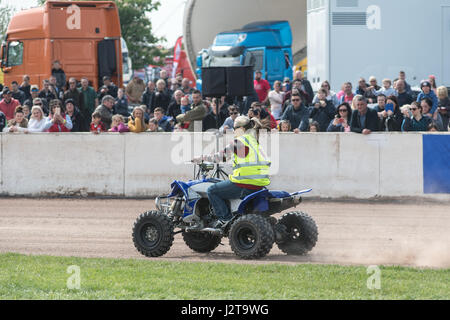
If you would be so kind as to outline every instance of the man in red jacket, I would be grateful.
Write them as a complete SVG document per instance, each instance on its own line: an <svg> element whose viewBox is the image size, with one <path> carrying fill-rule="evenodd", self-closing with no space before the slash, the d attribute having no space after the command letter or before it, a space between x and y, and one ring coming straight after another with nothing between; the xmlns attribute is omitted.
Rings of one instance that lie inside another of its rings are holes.
<svg viewBox="0 0 450 320"><path fill-rule="evenodd" d="M3 92L3 98L0 102L0 111L2 111L5 115L8 121L14 118L14 114L16 107L20 105L20 102L12 97L12 93L9 89L5 89Z"/></svg>

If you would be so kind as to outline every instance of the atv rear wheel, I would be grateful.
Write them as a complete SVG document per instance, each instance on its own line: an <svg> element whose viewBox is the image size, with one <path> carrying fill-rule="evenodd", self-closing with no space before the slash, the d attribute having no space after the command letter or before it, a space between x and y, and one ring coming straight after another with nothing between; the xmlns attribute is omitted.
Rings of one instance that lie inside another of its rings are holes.
<svg viewBox="0 0 450 320"><path fill-rule="evenodd" d="M172 246L174 238L173 226L172 222L168 216L157 211L148 211L139 216L134 224L132 234L133 242L137 250L142 254L148 257L158 257L164 255Z"/></svg>
<svg viewBox="0 0 450 320"><path fill-rule="evenodd" d="M239 218L232 224L229 235L229 239L231 248L236 255L244 259L250 259L263 257L269 253L273 245L275 238L273 228L267 219L263 216L252 214L248 214Z"/></svg>
<svg viewBox="0 0 450 320"><path fill-rule="evenodd" d="M281 251L289 255L303 255L310 251L316 244L318 237L318 230L315 222L308 214L301 212L291 212L282 216L278 223L285 231L281 241L277 241L277 245Z"/></svg>
<svg viewBox="0 0 450 320"><path fill-rule="evenodd" d="M202 253L206 253L211 251L215 249L220 244L221 240L221 236L205 232L182 232L183 239L189 248L196 252Z"/></svg>

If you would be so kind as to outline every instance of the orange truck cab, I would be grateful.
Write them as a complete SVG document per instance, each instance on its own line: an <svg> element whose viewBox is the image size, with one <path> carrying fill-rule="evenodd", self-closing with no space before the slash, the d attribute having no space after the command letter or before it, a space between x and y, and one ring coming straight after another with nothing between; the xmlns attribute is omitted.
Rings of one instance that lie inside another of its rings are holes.
<svg viewBox="0 0 450 320"><path fill-rule="evenodd" d="M79 82L82 77L87 77L92 86L97 90L102 83L103 76L110 76L113 82L118 86L122 86L122 68L121 31L118 10L116 4L111 1L47 1L44 6L22 11L13 16L9 24L4 42L1 48L1 68L4 74L4 85L9 86L14 80L21 84L24 75L30 75L30 84L37 84L41 90L43 81L51 76L52 62L58 60L68 79L74 76Z"/></svg>

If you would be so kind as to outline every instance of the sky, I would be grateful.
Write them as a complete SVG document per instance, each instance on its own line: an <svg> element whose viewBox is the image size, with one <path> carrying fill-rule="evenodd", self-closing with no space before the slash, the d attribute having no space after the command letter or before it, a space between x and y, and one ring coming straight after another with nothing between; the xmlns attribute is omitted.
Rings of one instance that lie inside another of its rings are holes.
<svg viewBox="0 0 450 320"><path fill-rule="evenodd" d="M182 35L182 28L184 8L186 0L159 0L161 4L158 10L149 14L154 35L158 37L166 37L167 42L160 43L167 47L174 47L177 38ZM37 6L38 0L0 0L1 5L7 4L12 6L19 10Z"/></svg>

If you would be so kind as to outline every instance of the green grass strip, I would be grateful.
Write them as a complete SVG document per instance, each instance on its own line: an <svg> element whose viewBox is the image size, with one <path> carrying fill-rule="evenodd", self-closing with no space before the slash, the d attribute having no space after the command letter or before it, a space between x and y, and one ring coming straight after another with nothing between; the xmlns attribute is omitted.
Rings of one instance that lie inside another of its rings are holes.
<svg viewBox="0 0 450 320"><path fill-rule="evenodd" d="M307 264L291 265L269 264L234 264L155 261L131 259L109 259L41 256L31 256L9 253L0 255L0 299L257 299L289 300L294 299L450 299L450 269L425 269L398 267L379 267L380 289L369 289L367 285L368 279L372 287L378 283L369 277L377 275L371 272L368 275L366 267ZM74 265L79 267L80 289L69 289L67 285L76 286L76 274L68 272L68 268Z"/></svg>

